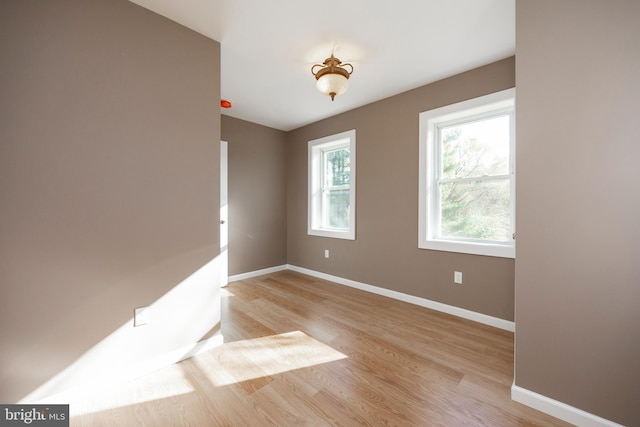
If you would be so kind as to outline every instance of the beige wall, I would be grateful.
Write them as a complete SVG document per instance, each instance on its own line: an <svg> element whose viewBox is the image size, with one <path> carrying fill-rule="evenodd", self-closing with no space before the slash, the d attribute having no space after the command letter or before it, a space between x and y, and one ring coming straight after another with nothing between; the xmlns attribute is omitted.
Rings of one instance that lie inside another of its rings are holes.
<svg viewBox="0 0 640 427"><path fill-rule="evenodd" d="M3 2L0 17L0 43L3 61L0 85L0 343L0 402L15 402L30 393L74 362L80 363L34 395L40 397L115 369L125 369L159 354L191 344L219 329L220 315L214 261L219 251L219 156L220 122L219 109L220 45L125 0ZM151 324L134 330L130 322L134 307L152 305ZM208 263L205 272L182 281ZM90 361L81 355L93 347Z"/></svg>
<svg viewBox="0 0 640 427"><path fill-rule="evenodd" d="M285 132L223 115L222 120L222 139L228 142L228 158L229 170L228 174L229 204L229 274L234 275L286 264L286 155Z"/></svg>
<svg viewBox="0 0 640 427"><path fill-rule="evenodd" d="M637 402L640 392L640 260L640 168L638 162L640 155L640 50L640 3L635 1L517 0L517 81L517 204L518 244L516 266L516 385L624 425L640 425L640 413Z"/></svg>
<svg viewBox="0 0 640 427"><path fill-rule="evenodd" d="M287 259L290 264L463 308L507 320L513 320L514 280L514 260L510 259L469 255L418 249L418 116L420 112L505 89L515 86L514 58L509 58L348 112L287 133ZM351 129L356 129L357 151L356 241L307 236L307 141ZM453 271L463 271L464 285L453 285ZM324 259L324 249L330 249L330 259Z"/></svg>

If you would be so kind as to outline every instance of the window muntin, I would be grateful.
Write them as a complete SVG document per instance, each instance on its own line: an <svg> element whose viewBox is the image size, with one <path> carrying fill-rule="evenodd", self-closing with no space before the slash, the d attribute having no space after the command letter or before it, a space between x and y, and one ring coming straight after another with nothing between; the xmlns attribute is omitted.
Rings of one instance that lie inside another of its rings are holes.
<svg viewBox="0 0 640 427"><path fill-rule="evenodd" d="M355 129L309 142L309 173L308 234L320 236L355 240Z"/></svg>
<svg viewBox="0 0 640 427"><path fill-rule="evenodd" d="M419 247L423 248L494 256L515 257L515 248L513 237L515 230L515 141L514 89L425 112L420 115L420 227Z"/></svg>

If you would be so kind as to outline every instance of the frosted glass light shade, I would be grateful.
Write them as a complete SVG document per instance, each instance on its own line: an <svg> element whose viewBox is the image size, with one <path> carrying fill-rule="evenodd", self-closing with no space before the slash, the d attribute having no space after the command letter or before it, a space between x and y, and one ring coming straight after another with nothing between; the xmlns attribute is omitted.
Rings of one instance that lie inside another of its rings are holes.
<svg viewBox="0 0 640 427"><path fill-rule="evenodd" d="M332 73L328 73L323 75L319 78L317 80L316 86L319 91L326 95L330 95L333 94L332 98L337 95L344 93L347 89L349 84L347 79L344 75Z"/></svg>

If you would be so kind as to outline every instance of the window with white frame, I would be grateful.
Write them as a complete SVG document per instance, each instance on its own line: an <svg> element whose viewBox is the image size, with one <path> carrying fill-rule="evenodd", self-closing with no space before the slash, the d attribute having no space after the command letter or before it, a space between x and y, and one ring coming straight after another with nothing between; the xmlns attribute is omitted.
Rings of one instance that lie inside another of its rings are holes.
<svg viewBox="0 0 640 427"><path fill-rule="evenodd" d="M420 113L420 161L419 206L419 248L512 258L515 256L515 88Z"/></svg>
<svg viewBox="0 0 640 427"><path fill-rule="evenodd" d="M355 217L356 139L355 129L341 133L310 141L308 147L308 234L318 236L355 240Z"/></svg>

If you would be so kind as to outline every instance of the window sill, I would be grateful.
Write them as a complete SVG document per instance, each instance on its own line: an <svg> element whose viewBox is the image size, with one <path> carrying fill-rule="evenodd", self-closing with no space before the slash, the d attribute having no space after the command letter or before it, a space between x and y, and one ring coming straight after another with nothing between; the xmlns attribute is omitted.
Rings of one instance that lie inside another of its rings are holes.
<svg viewBox="0 0 640 427"><path fill-rule="evenodd" d="M340 231L325 229L308 229L308 235L315 236L333 238L351 240L355 240L355 232L352 230Z"/></svg>
<svg viewBox="0 0 640 427"><path fill-rule="evenodd" d="M426 249L443 251L460 253L507 258L515 258L515 245L505 245L485 243L462 242L458 241L438 240L429 239L420 241L418 247L421 249Z"/></svg>

